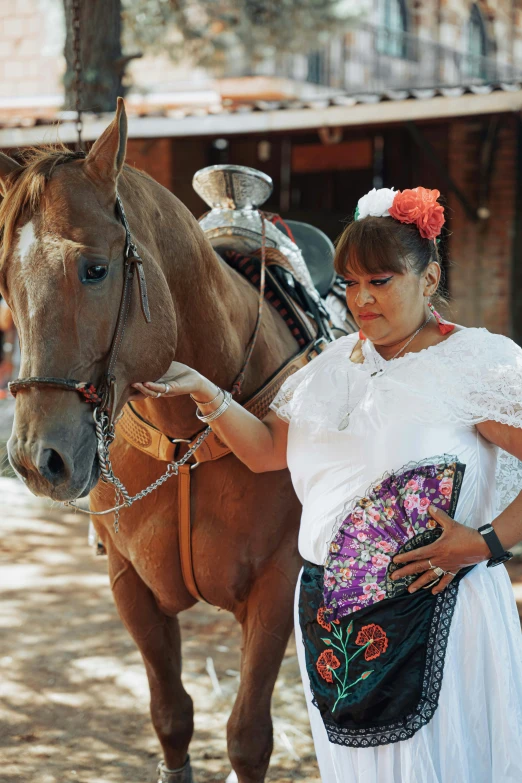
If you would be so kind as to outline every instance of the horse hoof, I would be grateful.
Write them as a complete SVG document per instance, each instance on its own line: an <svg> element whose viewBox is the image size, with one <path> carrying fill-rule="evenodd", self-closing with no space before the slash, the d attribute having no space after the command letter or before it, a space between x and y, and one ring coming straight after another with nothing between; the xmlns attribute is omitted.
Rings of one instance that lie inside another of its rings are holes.
<svg viewBox="0 0 522 783"><path fill-rule="evenodd" d="M169 770L162 760L159 764L157 771L159 776L157 783L194 783L190 761L190 756L188 756L184 766L176 770Z"/></svg>

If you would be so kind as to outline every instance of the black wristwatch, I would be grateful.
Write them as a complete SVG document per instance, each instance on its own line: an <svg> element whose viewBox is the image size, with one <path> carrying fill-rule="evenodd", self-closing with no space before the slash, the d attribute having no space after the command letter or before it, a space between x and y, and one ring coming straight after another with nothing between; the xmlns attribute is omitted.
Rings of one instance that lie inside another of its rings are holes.
<svg viewBox="0 0 522 783"><path fill-rule="evenodd" d="M487 567L496 566L509 560L513 557L513 553L504 549L492 525L490 524L486 524L478 528L478 532L482 535L490 550L492 556L487 563Z"/></svg>

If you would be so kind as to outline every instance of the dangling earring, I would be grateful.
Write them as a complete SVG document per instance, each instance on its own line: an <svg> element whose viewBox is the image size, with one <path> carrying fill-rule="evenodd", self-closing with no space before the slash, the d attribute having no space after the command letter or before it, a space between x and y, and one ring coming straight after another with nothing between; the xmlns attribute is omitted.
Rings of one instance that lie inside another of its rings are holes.
<svg viewBox="0 0 522 783"><path fill-rule="evenodd" d="M437 323L439 331L444 335L449 333L454 330L455 326L456 325L446 322L436 310L433 304L428 299L428 306Z"/></svg>

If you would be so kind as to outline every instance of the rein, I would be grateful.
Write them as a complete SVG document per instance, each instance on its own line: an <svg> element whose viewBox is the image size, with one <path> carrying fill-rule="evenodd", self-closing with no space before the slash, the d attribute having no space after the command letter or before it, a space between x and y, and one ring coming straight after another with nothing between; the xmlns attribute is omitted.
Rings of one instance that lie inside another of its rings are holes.
<svg viewBox="0 0 522 783"><path fill-rule="evenodd" d="M109 448L115 437L115 412L117 403L115 367L124 336L130 308L135 271L137 275L142 313L148 324L151 320L145 273L142 260L132 237L122 202L117 193L116 200L116 211L125 230L124 261L124 282L117 320L106 369L99 390L94 384L65 378L43 377L20 378L7 384L11 393L15 398L17 393L33 387L44 386L78 392L84 401L94 405L93 415L97 441L97 451L102 479L115 487L115 506L104 511L94 511L80 508L74 501L67 501L65 505L73 507L84 514L101 516L114 512L114 531L119 533L119 511L153 492L173 475L178 475L179 470L191 457L211 432L210 426L203 430L181 459L170 463L162 476L134 496L130 496L124 485L114 474L110 458ZM262 227L262 237L259 300L255 327L246 348L242 367L232 386L231 395L235 396L241 393L246 371L252 355L260 329L263 309L266 275L266 231L264 215L260 212ZM198 467L196 462L191 468Z"/></svg>

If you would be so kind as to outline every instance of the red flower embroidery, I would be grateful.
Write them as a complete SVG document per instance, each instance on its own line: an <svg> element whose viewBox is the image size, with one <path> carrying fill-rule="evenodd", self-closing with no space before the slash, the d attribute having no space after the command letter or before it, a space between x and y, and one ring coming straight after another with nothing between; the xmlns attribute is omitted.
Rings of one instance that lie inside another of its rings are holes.
<svg viewBox="0 0 522 783"><path fill-rule="evenodd" d="M318 609L317 616L317 623L324 629L329 632L331 631L331 623L326 620L324 616L327 609L323 606Z"/></svg>
<svg viewBox="0 0 522 783"><path fill-rule="evenodd" d="M384 630L379 625L371 624L362 627L357 636L355 641L356 645L361 646L368 644L364 654L365 660L369 661L378 657L386 651L389 641Z"/></svg>
<svg viewBox="0 0 522 783"><path fill-rule="evenodd" d="M329 683L333 682L332 670L339 668L341 664L339 660L332 651L328 649L322 652L316 663L316 667L321 677Z"/></svg>

